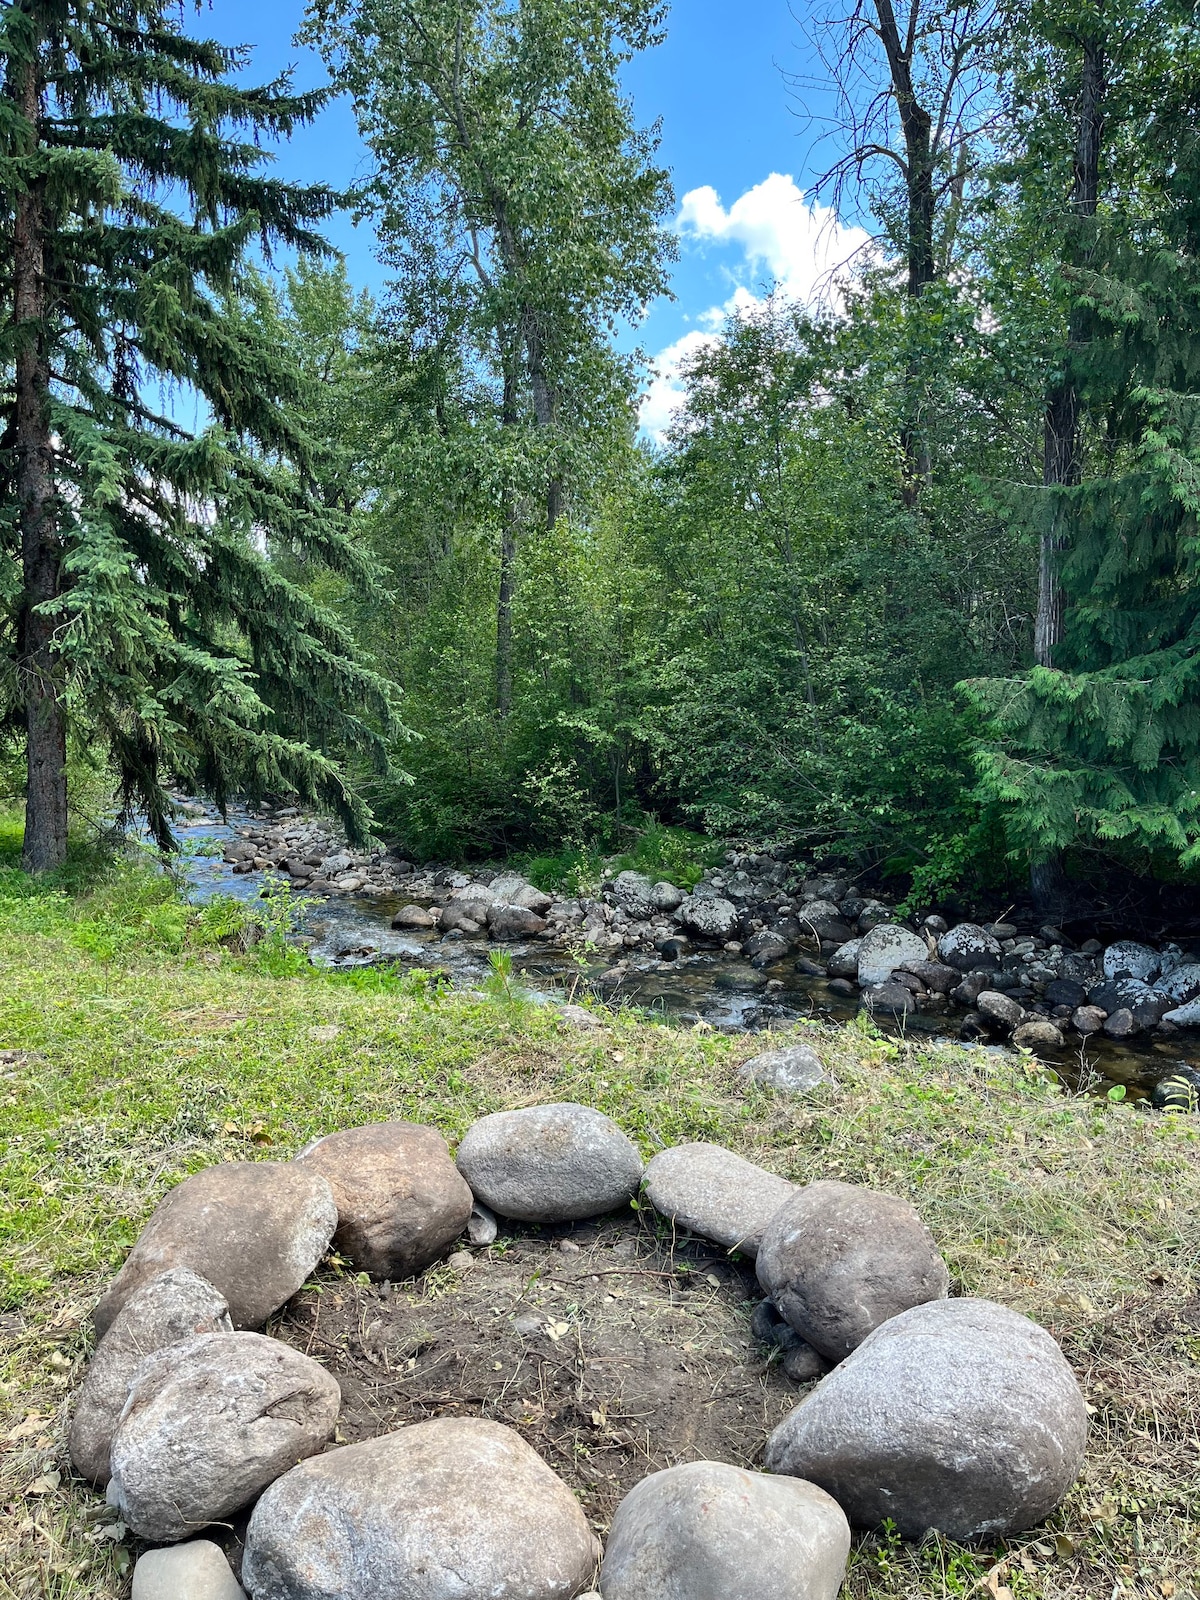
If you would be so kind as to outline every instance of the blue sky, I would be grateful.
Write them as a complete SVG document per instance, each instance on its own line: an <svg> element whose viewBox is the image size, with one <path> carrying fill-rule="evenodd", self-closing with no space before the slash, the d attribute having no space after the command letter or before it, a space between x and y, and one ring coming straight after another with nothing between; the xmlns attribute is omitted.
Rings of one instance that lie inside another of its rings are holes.
<svg viewBox="0 0 1200 1600"><path fill-rule="evenodd" d="M625 78L641 123L662 119L662 160L672 173L678 202L675 220L682 252L673 274L674 300L655 303L636 337L656 359L659 374L643 407L643 422L654 433L666 423L674 395L679 360L712 334L725 309L760 294L771 281L780 281L802 300L821 294L827 271L845 259L864 236L842 228L830 213L809 211L802 194L821 164L822 151L814 151L811 127L800 114L783 75L817 76L815 64L789 0L675 0L665 44L630 64ZM250 76L261 81L294 64L300 88L325 81L315 54L290 43L302 16L304 0L212 0L191 29L255 50ZM365 159L350 108L341 100L278 151L278 172L290 178L346 185L362 172ZM346 256L354 283L378 290L384 281L369 230L340 215L326 230ZM826 94L808 92L818 113L830 109Z"/></svg>

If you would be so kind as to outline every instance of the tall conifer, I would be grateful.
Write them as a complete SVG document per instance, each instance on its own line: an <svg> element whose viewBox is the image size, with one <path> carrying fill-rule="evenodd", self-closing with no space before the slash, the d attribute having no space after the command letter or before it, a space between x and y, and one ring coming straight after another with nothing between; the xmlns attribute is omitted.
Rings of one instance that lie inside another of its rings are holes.
<svg viewBox="0 0 1200 1600"><path fill-rule="evenodd" d="M1200 202L1200 55L1187 4L1160 6L1151 25L1116 33L1116 19L1096 6L1093 20L1114 30L1111 137L1119 163L1097 209L1090 249L1062 268L1075 302L1071 328L1087 326L1087 339L1073 337L1069 370L1078 412L1077 470L1068 478L1027 494L1035 520L1055 522L1061 551L1062 635L1052 661L1021 678L972 682L967 689L992 718L1000 738L980 751L984 795L1003 804L1013 842L1036 864L1071 846L1111 843L1190 864L1200 860Z"/></svg>
<svg viewBox="0 0 1200 1600"><path fill-rule="evenodd" d="M288 185L269 175L259 141L287 135L316 112L320 97L293 94L286 79L256 90L234 85L244 55L185 35L178 7L161 0L11 0L0 8L0 537L3 554L3 715L27 748L26 866L35 871L57 866L66 850L68 736L109 751L127 804L144 807L160 844L171 843L165 780L172 774L223 799L235 789L287 788L334 805L356 829L366 820L338 759L365 752L381 763L392 711L388 685L356 661L347 629L269 559L272 546L320 563L356 583L369 577L340 517L312 492L314 447L297 420L299 376L253 317L253 247L323 251L314 227L336 202L326 187ZM189 413L205 419L196 431L179 425Z"/></svg>

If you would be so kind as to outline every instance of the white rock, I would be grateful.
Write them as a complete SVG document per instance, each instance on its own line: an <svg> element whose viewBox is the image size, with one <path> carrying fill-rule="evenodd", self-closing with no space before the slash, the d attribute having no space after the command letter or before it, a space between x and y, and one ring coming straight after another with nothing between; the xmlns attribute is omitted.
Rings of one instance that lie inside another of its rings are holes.
<svg viewBox="0 0 1200 1600"><path fill-rule="evenodd" d="M131 1600L246 1600L244 1591L235 1578L224 1555L218 1546L207 1540L195 1540L171 1547L146 1551L137 1559L133 1575Z"/></svg>
<svg viewBox="0 0 1200 1600"><path fill-rule="evenodd" d="M834 1600L842 1584L850 1545L850 1529L843 1511L825 1491L797 1479L776 1479L723 1463L695 1461L651 1474L632 1489L615 1513L600 1574L603 1600Z"/></svg>
<svg viewBox="0 0 1200 1600"><path fill-rule="evenodd" d="M1183 1005L1200 995L1200 964L1189 963L1178 966L1156 984L1156 989Z"/></svg>
<svg viewBox="0 0 1200 1600"><path fill-rule="evenodd" d="M928 959L929 949L924 939L897 924L880 923L864 935L858 950L857 973L858 982L863 986L883 984L904 962Z"/></svg>
<svg viewBox="0 0 1200 1600"><path fill-rule="evenodd" d="M493 1422L466 1417L429 1420L306 1461L273 1484L258 1500L247 1533L242 1576L254 1600L570 1600L592 1580L600 1551L577 1500L550 1468L513 1430Z"/></svg>
<svg viewBox="0 0 1200 1600"><path fill-rule="evenodd" d="M1179 1027L1200 1027L1200 997L1190 1001L1165 1013L1163 1019Z"/></svg>
<svg viewBox="0 0 1200 1600"><path fill-rule="evenodd" d="M938 955L944 963L963 972L981 969L996 970L1001 966L1002 954L999 941L980 926L972 923L960 923L941 936L938 942Z"/></svg>
<svg viewBox="0 0 1200 1600"><path fill-rule="evenodd" d="M794 1185L722 1147L708 1143L698 1142L669 1147L653 1157L646 1170L644 1195L657 1212L683 1228L730 1249L737 1248L749 1256L756 1255L764 1228L781 1205L796 1192Z"/></svg>
<svg viewBox="0 0 1200 1600"><path fill-rule="evenodd" d="M727 899L694 893L682 901L675 914L678 921L698 936L723 942L730 939L737 924L738 914L736 907Z"/></svg>

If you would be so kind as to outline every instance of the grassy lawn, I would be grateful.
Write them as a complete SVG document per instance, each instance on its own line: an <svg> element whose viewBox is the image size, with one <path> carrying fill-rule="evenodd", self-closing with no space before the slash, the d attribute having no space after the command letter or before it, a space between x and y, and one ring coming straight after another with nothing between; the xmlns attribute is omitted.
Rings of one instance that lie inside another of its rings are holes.
<svg viewBox="0 0 1200 1600"><path fill-rule="evenodd" d="M1200 1297L1197 1293L1200 1122L1067 1094L1031 1063L1009 1055L889 1041L857 1028L806 1027L838 1081L803 1102L742 1092L733 1074L761 1042L619 1017L597 1033L569 1028L553 1010L504 998L441 994L410 978L312 973L273 937L239 954L237 913L220 905L196 916L138 872L121 873L87 894L32 889L17 871L0 867L0 1116L3 1167L0 1263L0 1597L124 1597L134 1549L98 1496L71 1478L64 1450L66 1417L90 1347L88 1309L160 1196L183 1175L220 1159L285 1159L313 1135L376 1119L409 1118L437 1125L453 1143L481 1112L554 1098L584 1101L611 1113L649 1154L669 1142L717 1140L798 1181L830 1175L895 1191L914 1200L948 1259L956 1292L988 1296L1027 1312L1054 1332L1077 1370L1095 1414L1084 1477L1055 1521L1006 1549L967 1550L934 1540L917 1549L881 1536L857 1539L846 1594L866 1600L923 1600L947 1596L1193 1597L1200 1560Z"/></svg>

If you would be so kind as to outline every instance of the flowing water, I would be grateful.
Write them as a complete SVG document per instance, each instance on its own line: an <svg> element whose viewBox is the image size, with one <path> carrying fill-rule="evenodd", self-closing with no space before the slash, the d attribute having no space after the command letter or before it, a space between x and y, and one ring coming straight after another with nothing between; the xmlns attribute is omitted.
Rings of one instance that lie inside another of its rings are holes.
<svg viewBox="0 0 1200 1600"><path fill-rule="evenodd" d="M826 981L797 974L790 959L762 972L721 952L699 952L672 963L634 963L619 984L601 984L604 959L584 965L570 953L535 942L504 946L522 991L537 1002L596 995L610 1005L633 1006L685 1025L702 1021L724 1032L778 1028L805 1017L849 1021L860 1009L855 999L830 993ZM435 932L393 931L390 920L402 904L422 903L419 897L339 896L306 902L295 931L315 964L341 968L391 962L444 973L455 988L476 988L492 971L490 956L498 947L477 940L446 941ZM1095 1036L1079 1042L1052 1064L1073 1087L1123 1085L1134 1099L1183 1062L1195 1065L1199 1053L1194 1038L1116 1042ZM213 815L179 824L188 897L197 904L221 894L249 901L261 898L265 881L259 873L238 875L221 859L220 848L254 819L232 811L227 822ZM910 1036L957 1039L961 1015L909 1017L902 1028ZM900 1025L883 1023L884 1027L899 1033Z"/></svg>

